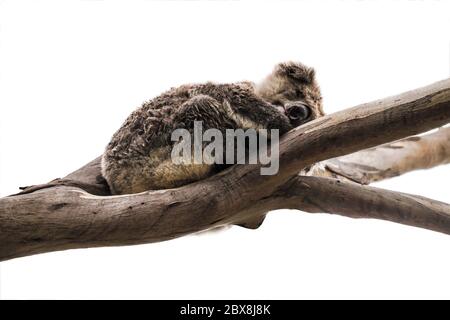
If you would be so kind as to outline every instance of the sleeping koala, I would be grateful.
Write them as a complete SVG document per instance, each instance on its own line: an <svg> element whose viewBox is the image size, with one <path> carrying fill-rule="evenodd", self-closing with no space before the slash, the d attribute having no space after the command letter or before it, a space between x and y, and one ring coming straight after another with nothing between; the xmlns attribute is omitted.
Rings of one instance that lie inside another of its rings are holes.
<svg viewBox="0 0 450 320"><path fill-rule="evenodd" d="M122 126L113 136L102 157L102 172L113 194L122 194L137 193L148 190L173 188L206 178L222 170L223 166L207 164L174 164L171 160L171 153L175 142L170 139L174 129L184 128L192 132L195 121L202 121L203 130L214 128L223 132L227 129L278 129L281 135L293 128L323 115L321 93L315 78L314 70L300 63L288 62L278 64L270 75L258 85L248 82L242 82L227 84L217 84L209 82L204 84L189 84L174 88L145 103L131 114ZM285 113L285 108L296 110L288 119Z"/></svg>

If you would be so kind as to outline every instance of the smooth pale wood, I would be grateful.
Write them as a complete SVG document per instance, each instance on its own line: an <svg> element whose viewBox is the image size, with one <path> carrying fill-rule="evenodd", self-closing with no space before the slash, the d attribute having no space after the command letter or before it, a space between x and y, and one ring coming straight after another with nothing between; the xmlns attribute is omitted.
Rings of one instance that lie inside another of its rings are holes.
<svg viewBox="0 0 450 320"><path fill-rule="evenodd" d="M423 88L385 99L365 104L315 120L286 134L280 142L280 172L273 176L261 176L259 165L237 165L208 179L176 189L146 192L139 194L119 196L96 196L85 191L107 195L107 189L98 173L98 159L63 179L58 179L48 184L26 189L21 194L0 199L0 261L32 254L74 248L134 244L161 241L226 224L231 224L254 219L273 207L264 204L269 199L279 197L278 193L287 189L279 188L303 168L316 162L343 155L439 127L450 122L450 78ZM370 201L366 209L370 211Z"/></svg>
<svg viewBox="0 0 450 320"><path fill-rule="evenodd" d="M367 184L393 177L415 170L426 169L445 164L450 163L450 127L444 127L432 133L422 136L415 136L354 153L344 156L324 161L321 163L323 168L346 178L362 184Z"/></svg>

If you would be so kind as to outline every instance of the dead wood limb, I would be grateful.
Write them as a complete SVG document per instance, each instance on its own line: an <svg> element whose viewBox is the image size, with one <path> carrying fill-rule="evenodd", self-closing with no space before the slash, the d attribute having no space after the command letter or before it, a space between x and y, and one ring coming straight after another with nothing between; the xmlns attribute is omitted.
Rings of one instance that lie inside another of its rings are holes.
<svg viewBox="0 0 450 320"><path fill-rule="evenodd" d="M321 164L323 170L331 172L362 184L367 184L393 177L415 170L431 168L440 165L450 163L450 127L444 127L432 133L422 136L415 136L361 151L340 157L323 161ZM313 172L312 175L321 175L321 172Z"/></svg>
<svg viewBox="0 0 450 320"><path fill-rule="evenodd" d="M148 192L130 195L101 197L89 193L109 194L102 178L98 176L98 159L63 179L55 180L49 184L26 189L21 194L0 199L0 260L39 253L74 248L134 244L161 241L222 225L247 221L272 209L286 207L283 202L276 204L274 198L283 199L280 194L285 189L283 183L292 184L292 177L303 168L316 162L343 155L439 127L450 122L450 79L400 95L369 103L324 117L297 128L286 134L280 142L280 172L273 176L261 176L259 165L237 165L206 180L175 189ZM426 219L417 214L408 217L408 213L401 210L411 210L412 203L406 195L391 193L398 196L399 201L404 203L395 207L384 203L389 197L380 197L376 208L372 208L370 200L364 208L353 194L348 197L357 203L356 210L335 212L354 216L357 209L366 210L368 217L373 211L375 217L389 219L376 210L386 208L385 215L393 215L391 220L427 228ZM442 215L440 210L446 205L421 198L421 208L430 207L422 213L435 220ZM436 222L442 229L431 225L430 229L447 232L447 223L445 219ZM297 208L303 207L301 201ZM407 217L401 221L400 216Z"/></svg>

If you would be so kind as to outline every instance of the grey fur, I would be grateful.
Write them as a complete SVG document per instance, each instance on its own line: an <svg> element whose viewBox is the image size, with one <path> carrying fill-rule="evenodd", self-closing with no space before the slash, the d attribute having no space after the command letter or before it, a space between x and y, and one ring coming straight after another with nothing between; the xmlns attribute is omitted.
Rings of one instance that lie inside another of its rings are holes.
<svg viewBox="0 0 450 320"><path fill-rule="evenodd" d="M222 167L207 164L176 165L171 162L171 152L173 144L170 137L174 129L183 128L192 131L194 121L203 121L203 131L213 127L219 130L256 128L277 129L283 134L290 130L292 126L285 114L279 111L276 106L300 101L311 108L311 116L305 122L323 115L320 91L315 79L314 70L299 63L289 62L277 65L272 73L259 86L249 82L243 82L228 84L216 84L209 82L205 84L191 84L173 88L159 96L145 103L131 114L119 130L114 134L103 155L102 162L102 172L113 194L137 193L147 190L163 189L176 187L211 176Z"/></svg>

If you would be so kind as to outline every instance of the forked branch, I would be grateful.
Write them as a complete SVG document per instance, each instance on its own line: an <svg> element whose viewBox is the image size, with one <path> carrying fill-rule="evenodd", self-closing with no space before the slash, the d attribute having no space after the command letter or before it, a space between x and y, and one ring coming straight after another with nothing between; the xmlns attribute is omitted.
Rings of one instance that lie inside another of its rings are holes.
<svg viewBox="0 0 450 320"><path fill-rule="evenodd" d="M273 176L260 176L260 165L237 165L208 179L176 189L154 191L122 196L107 196L108 190L99 173L98 159L66 177L41 186L28 188L18 195L0 199L0 260L44 252L74 248L133 244L161 241L226 224L231 224L255 218L272 209L294 207L306 211L324 211L355 217L365 216L385 219L450 233L450 225L448 221L448 205L424 198L343 183L342 188L336 180L308 177L296 177L297 172L313 163L344 155L440 127L450 122L450 79L397 96L369 103L315 120L286 134L280 142L280 172Z"/></svg>

